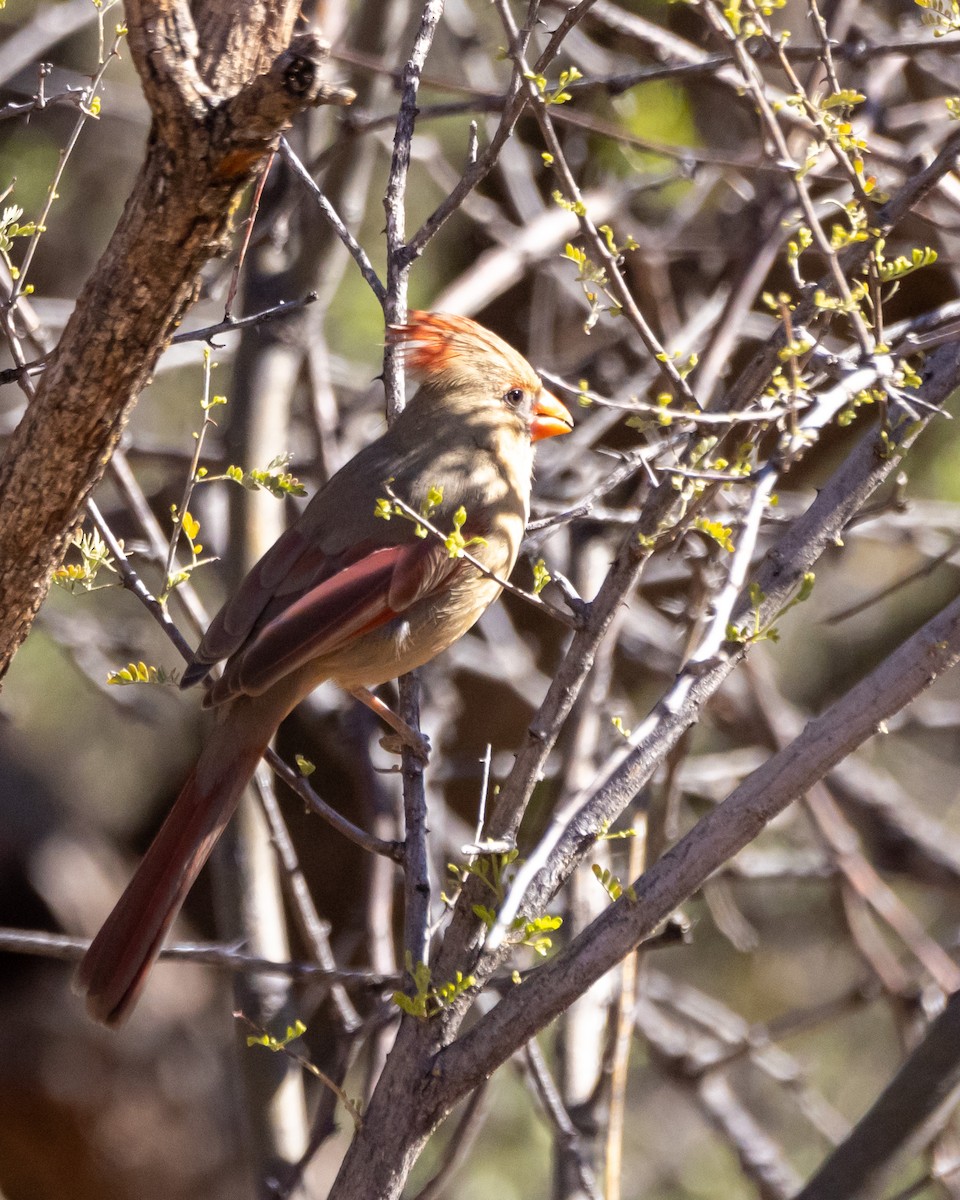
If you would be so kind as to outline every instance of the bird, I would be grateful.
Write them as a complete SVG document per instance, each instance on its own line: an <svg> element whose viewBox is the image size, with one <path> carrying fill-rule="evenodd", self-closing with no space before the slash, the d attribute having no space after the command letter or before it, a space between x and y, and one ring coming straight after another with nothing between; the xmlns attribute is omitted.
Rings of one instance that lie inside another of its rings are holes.
<svg viewBox="0 0 960 1200"><path fill-rule="evenodd" d="M529 514L534 442L571 431L573 418L524 357L500 337L467 317L411 310L405 321L388 327L386 337L420 386L387 430L335 473L253 568L213 619L182 676L181 687L208 681L203 706L213 709L212 730L175 803L128 885L79 964L74 984L92 1018L111 1027L123 1023L135 1007L165 936L282 720L318 685L330 680L372 707L423 762L430 746L369 690L421 666L461 638L496 598L517 557ZM451 546L402 513L429 515L436 530L460 534ZM495 577L483 573L456 549L459 543ZM210 679L215 665L223 662L222 674Z"/></svg>

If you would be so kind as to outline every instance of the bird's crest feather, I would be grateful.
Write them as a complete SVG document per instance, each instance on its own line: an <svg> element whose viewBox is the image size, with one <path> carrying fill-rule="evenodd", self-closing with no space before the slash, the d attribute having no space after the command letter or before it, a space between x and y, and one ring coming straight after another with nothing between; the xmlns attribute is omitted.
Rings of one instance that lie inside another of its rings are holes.
<svg viewBox="0 0 960 1200"><path fill-rule="evenodd" d="M388 327L387 341L400 350L409 369L422 378L436 380L450 372L480 368L492 358L513 375L520 386L536 390L541 386L539 378L525 358L499 337L470 319L462 316L413 310L405 323Z"/></svg>

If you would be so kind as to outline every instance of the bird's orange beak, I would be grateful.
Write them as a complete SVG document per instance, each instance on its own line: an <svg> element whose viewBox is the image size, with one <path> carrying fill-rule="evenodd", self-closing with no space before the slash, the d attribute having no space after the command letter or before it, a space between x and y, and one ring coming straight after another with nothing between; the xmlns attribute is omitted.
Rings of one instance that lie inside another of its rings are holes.
<svg viewBox="0 0 960 1200"><path fill-rule="evenodd" d="M532 441L536 441L570 432L573 427L572 417L567 408L549 392L542 389L533 409L533 417L530 424Z"/></svg>

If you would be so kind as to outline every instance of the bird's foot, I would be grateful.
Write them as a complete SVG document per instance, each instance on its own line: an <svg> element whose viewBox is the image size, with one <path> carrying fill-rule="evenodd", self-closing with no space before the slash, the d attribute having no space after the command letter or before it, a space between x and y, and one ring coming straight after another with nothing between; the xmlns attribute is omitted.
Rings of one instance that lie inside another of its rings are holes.
<svg viewBox="0 0 960 1200"><path fill-rule="evenodd" d="M428 761L431 748L429 738L421 732L414 729L400 717L372 692L364 687L350 688L350 693L382 718L395 732L380 739L380 746L391 753L400 754L404 745L409 748L418 762L425 766Z"/></svg>
<svg viewBox="0 0 960 1200"><path fill-rule="evenodd" d="M404 733L398 732L387 734L379 739L379 746L389 753L400 755L404 747L408 748L421 765L426 766L428 762L431 749L430 739L425 734L408 727Z"/></svg>

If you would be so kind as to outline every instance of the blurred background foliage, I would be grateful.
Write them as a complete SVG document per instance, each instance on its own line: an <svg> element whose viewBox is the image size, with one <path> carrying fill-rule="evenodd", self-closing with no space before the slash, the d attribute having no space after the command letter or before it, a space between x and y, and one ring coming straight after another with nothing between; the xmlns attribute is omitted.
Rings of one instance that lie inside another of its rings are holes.
<svg viewBox="0 0 960 1200"><path fill-rule="evenodd" d="M920 1013L938 999L911 949L865 913L840 879L836 848L829 849L806 809L794 808L688 907L693 944L659 950L645 957L629 1077L622 1194L626 1200L737 1200L764 1192L723 1119L733 1104L708 1093L713 1074L694 1067L707 1044L750 1045L731 1052L724 1078L801 1179L865 1110L915 1035ZM68 990L69 967L39 959L5 956L0 974L0 1192L8 1200L237 1196L249 1192L222 973L185 965L161 966L141 1010L120 1036L92 1027ZM175 654L133 597L116 587L73 596L55 589L4 685L0 731L0 925L92 934L174 796L200 744L197 702L171 688L107 687L106 674L132 660L176 668ZM710 324L784 217L784 181L764 156L750 104L710 72L678 73L617 91L590 81L676 61L630 25L633 16L683 40L692 53L718 50L692 5L600 2L567 41L585 81L562 124L565 151L598 222L633 235L640 248L625 256L625 273L660 338L684 355L704 349ZM410 304L472 314L516 344L539 367L622 402L659 391L647 357L620 322L604 316L588 335L582 290L562 253L576 226L550 199L554 183L532 117L521 121L496 170L431 243L412 275ZM785 711L819 712L956 592L960 524L957 422L939 419L910 454L905 478L818 568L814 596L780 623L781 640L756 649L756 672ZM925 932L954 959L960 918L960 683L947 677L860 754L871 776L844 785L851 851L874 863ZM481 770L478 759L492 742L494 777L502 776L555 664L561 636L510 599L426 672L425 726L439 751L430 777L437 890L448 858L471 837ZM263 450L293 455L290 468L309 491L382 426L381 309L338 245L290 299L322 291L288 339L304 349L283 440ZM960 90L955 37L934 41L909 0L830 0L820 5L839 43L868 48L842 61L845 84L867 96L862 117L881 145L875 171L891 190L934 153L949 126L943 98ZM102 251L134 179L149 124L128 53L108 67L98 119L86 122L39 246L29 302L52 340ZM37 94L38 61L49 62L48 96L85 85L98 60L98 9L80 1L9 0L0 11L0 188L34 220L42 206L78 109L69 100L11 118L2 108ZM587 758L596 765L617 747L612 717L637 725L673 676L721 558L707 538L689 537L651 568L611 647L607 684L589 698L597 720ZM428 65L409 196L408 230L416 229L451 188L465 159L473 119L484 143L492 98L506 86L499 23L482 0L452 0ZM380 271L384 264L382 200L396 100L390 78L374 69L356 36L360 4L331 0L313 7L334 45L331 73L363 94L353 111L318 114L293 134L303 158L332 186L346 161L370 156L351 226ZM524 1080L512 1065L490 1086L486 1124L442 1194L539 1200L575 1192L562 1187L554 1141ZM123 447L152 510L168 534L201 419L202 352L198 342L167 354L135 411ZM397 815L371 721L323 689L283 729L278 748L318 763L318 787L363 826ZM675 829L685 829L770 750L754 693L735 678L646 799L669 806ZM285 797L286 815L340 963L367 965L365 857ZM930 244L936 265L908 277L885 307L887 324L916 317L956 298L959 263L956 180L903 222L890 254ZM560 510L588 490L618 454L643 444L651 429L637 430L603 407L581 408L570 446L548 446L540 460L539 514ZM328 234L312 204L278 162L244 270L268 277ZM543 551L589 596L615 544L617 523L592 517L562 528ZM774 523L802 510L875 415L829 431L781 488ZM774 326L759 292L792 288L781 244L759 280L720 376L731 380ZM232 460L234 334L217 339L214 389L229 400L202 460L217 474ZM97 500L154 589L157 568L113 476ZM225 555L232 484L202 487L196 510L209 553ZM221 319L238 247L209 269L190 326ZM563 746L529 816L523 839L532 843L551 806L569 788L570 745ZM182 938L216 936L211 891L206 880L189 897ZM566 1094L589 1148L604 1106L602 1073L591 1097ZM812 45L806 2L791 0L775 17L795 47ZM222 600L230 564L198 570L194 582L209 612ZM346 1133L329 1141L311 1166L312 1194L322 1195ZM448 1123L417 1168L411 1196L443 1161L456 1121ZM0 437L14 429L24 401L14 383L0 390ZM327 1048L320 1015L304 996L310 1051L320 1062ZM417 13L373 67L400 67ZM869 45L923 38L924 52L870 55ZM541 1040L561 1079L578 1048ZM280 322L252 335L250 353L285 340ZM635 477L604 500L614 510L630 509ZM610 997L595 1000L591 1019L600 1042ZM18 41L46 21L74 31ZM888 793L905 801L892 819L873 802ZM957 1153L949 1126L932 1159ZM828 175L816 185L825 199L843 189ZM902 1183L930 1169L931 1158L906 1167ZM612 868L626 876L623 845L613 844ZM543 4L543 20L552 27L565 5ZM363 1091L365 1063L348 1080L351 1095ZM956 1194L935 1182L910 1195ZM434 106L462 102L462 111L437 116Z"/></svg>

